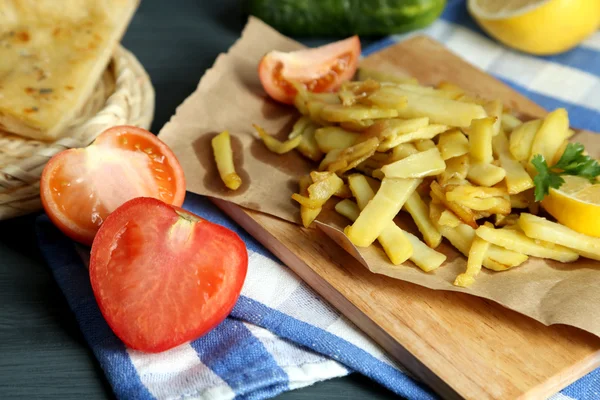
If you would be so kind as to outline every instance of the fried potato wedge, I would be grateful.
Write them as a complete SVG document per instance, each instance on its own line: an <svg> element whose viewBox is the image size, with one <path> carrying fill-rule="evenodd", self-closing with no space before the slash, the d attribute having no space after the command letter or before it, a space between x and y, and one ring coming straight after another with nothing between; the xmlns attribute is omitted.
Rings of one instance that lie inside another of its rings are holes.
<svg viewBox="0 0 600 400"><path fill-rule="evenodd" d="M504 179L506 175L506 171L502 168L492 164L482 163L476 163L470 165L467 175L467 179L472 182L478 185L490 187L496 185Z"/></svg>
<svg viewBox="0 0 600 400"><path fill-rule="evenodd" d="M500 132L493 140L494 153L496 153L500 161L500 165L506 172L505 180L507 189L509 194L515 194L523 192L533 187L534 185L533 181L528 173L520 162L514 159L509 149L509 142L504 132Z"/></svg>
<svg viewBox="0 0 600 400"><path fill-rule="evenodd" d="M434 124L430 125L408 133L400 134L388 138L381 142L379 146L378 151L383 152L387 151L395 147L400 144L404 143L413 142L417 140L426 139L431 139L444 132L449 128L445 125Z"/></svg>
<svg viewBox="0 0 600 400"><path fill-rule="evenodd" d="M448 160L448 159L461 156L469 152L469 141L465 135L461 131L457 129L453 129L443 133L439 136L438 145L437 145L441 155L444 160Z"/></svg>
<svg viewBox="0 0 600 400"><path fill-rule="evenodd" d="M314 136L318 147L324 154L335 149L341 149L353 146L356 142L360 134L348 131L339 127L330 126L326 127L323 127L316 130Z"/></svg>
<svg viewBox="0 0 600 400"><path fill-rule="evenodd" d="M492 141L494 126L496 119L492 118L485 118L481 119L476 119L472 121L469 131L469 153L472 160L476 163L483 163L490 164L493 160Z"/></svg>
<svg viewBox="0 0 600 400"><path fill-rule="evenodd" d="M479 237L475 237L471 245L468 256L467 267L465 272L457 276L454 282L454 285L464 287L468 287L474 283L476 276L480 273L490 243Z"/></svg>
<svg viewBox="0 0 600 400"><path fill-rule="evenodd" d="M514 158L518 161L524 161L529 160L531 153L533 141L542 123L542 120L533 120L526 122L514 129L510 136L509 143L509 149Z"/></svg>
<svg viewBox="0 0 600 400"><path fill-rule="evenodd" d="M442 240L442 237L440 233L432 222L429 216L429 207L421 198L415 190L408 198L404 206L404 210L408 212L417 226L422 235L424 240L430 248L434 248L438 247Z"/></svg>
<svg viewBox="0 0 600 400"><path fill-rule="evenodd" d="M266 147L271 151L279 155L284 154L296 148L301 142L303 137L299 135L295 137L284 142L282 142L273 137L264 131L264 129L254 123L253 126L259 135Z"/></svg>

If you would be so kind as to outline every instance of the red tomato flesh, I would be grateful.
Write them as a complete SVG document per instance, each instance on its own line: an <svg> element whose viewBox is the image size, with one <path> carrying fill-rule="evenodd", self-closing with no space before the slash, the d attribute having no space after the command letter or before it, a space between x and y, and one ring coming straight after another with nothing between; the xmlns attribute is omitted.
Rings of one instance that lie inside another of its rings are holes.
<svg viewBox="0 0 600 400"><path fill-rule="evenodd" d="M41 180L40 192L43 205L51 220L68 236L85 244L90 245L99 227L110 213L126 201L136 197L153 197L177 206L182 206L185 194L185 181L182 169L172 151L154 135L143 129L130 126L117 126L109 129L101 134L92 145L86 148L65 150L52 158L45 167Z"/></svg>
<svg viewBox="0 0 600 400"><path fill-rule="evenodd" d="M230 312L238 298L247 272L248 257L244 242L231 230L205 220L195 215L152 198L137 198L127 202L112 213L101 226L92 246L89 271L93 291L102 314L116 335L130 348L146 352L160 352L200 337L220 323Z"/></svg>
<svg viewBox="0 0 600 400"><path fill-rule="evenodd" d="M266 92L275 100L288 104L293 103L296 90L290 82L302 84L311 92L323 92L337 90L342 83L351 79L356 71L361 50L360 40L357 35L347 39L316 48L285 53L277 51L270 52L263 57L259 65L259 78Z"/></svg>

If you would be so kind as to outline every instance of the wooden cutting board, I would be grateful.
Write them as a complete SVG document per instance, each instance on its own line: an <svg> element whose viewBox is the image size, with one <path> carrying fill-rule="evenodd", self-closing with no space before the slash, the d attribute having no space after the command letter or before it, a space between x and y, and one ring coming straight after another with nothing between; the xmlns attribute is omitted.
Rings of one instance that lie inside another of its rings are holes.
<svg viewBox="0 0 600 400"><path fill-rule="evenodd" d="M461 293L436 291L371 273L320 231L301 227L261 213L247 210L222 200L214 200L216 204L291 268L306 282L418 377L425 382L444 398L491 399L543 399L558 391L600 365L600 338L572 327L562 326L547 327L531 319L489 301ZM415 37L363 59L364 66L380 70L410 75L429 85L449 80L471 92L493 99L498 98L515 109L533 116L540 116L546 113L543 109L492 77L470 65L433 40L423 37Z"/></svg>

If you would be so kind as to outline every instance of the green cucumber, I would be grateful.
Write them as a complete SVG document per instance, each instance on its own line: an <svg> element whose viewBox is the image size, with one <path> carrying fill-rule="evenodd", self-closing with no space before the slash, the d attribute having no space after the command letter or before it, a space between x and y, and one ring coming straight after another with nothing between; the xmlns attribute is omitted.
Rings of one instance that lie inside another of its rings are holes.
<svg viewBox="0 0 600 400"><path fill-rule="evenodd" d="M348 36L356 34L360 36L376 36L394 34L406 32L424 27L436 20L443 10L447 0L248 0L248 10L250 14L254 15L284 34L292 36Z"/></svg>

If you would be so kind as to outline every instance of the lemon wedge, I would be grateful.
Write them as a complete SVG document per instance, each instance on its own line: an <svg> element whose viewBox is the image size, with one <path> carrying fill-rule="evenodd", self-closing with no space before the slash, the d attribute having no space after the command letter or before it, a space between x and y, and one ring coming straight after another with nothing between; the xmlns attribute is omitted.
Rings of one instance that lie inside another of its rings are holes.
<svg viewBox="0 0 600 400"><path fill-rule="evenodd" d="M569 50L578 44L600 27L600 0L468 0L468 9L470 13L480 26L490 35L506 45L522 51L538 55L546 55L559 53Z"/></svg>
<svg viewBox="0 0 600 400"><path fill-rule="evenodd" d="M542 202L544 209L562 224L578 232L592 236L600 237L600 184L592 184L587 179L575 176L563 176L565 183L558 189L550 189L549 193Z"/></svg>

